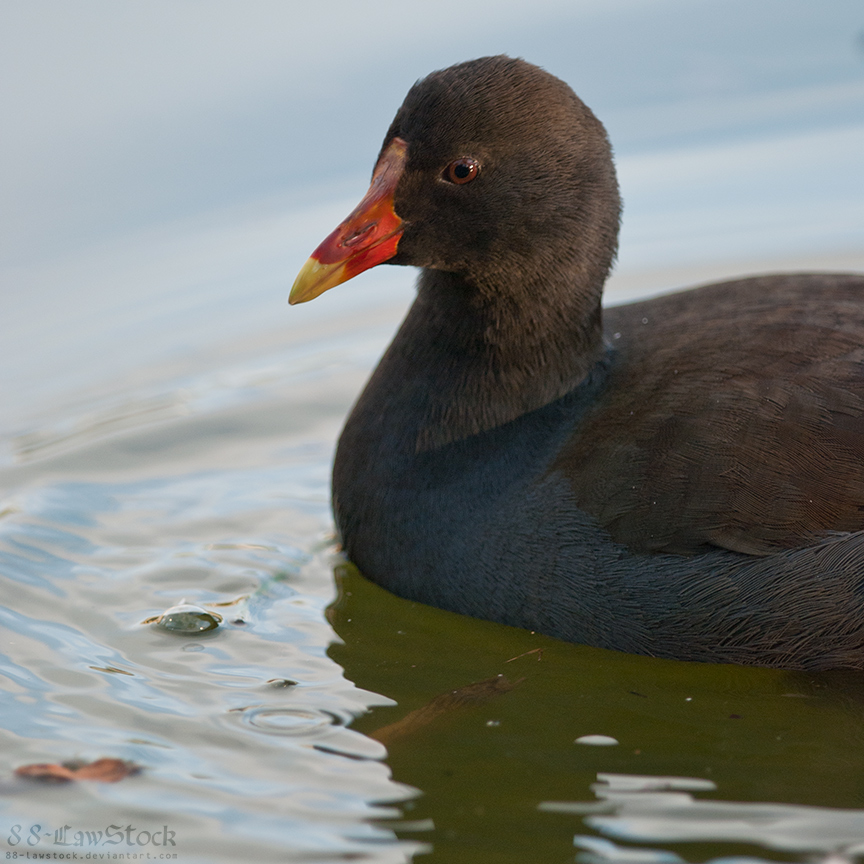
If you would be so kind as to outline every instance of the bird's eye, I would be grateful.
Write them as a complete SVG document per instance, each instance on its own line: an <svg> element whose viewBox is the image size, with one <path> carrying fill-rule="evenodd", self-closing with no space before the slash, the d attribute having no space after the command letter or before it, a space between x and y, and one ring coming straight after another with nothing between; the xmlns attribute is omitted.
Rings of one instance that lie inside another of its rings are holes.
<svg viewBox="0 0 864 864"><path fill-rule="evenodd" d="M470 157L463 157L450 163L445 170L444 175L444 179L452 183L460 185L467 183L474 179L479 172L480 166L477 160Z"/></svg>

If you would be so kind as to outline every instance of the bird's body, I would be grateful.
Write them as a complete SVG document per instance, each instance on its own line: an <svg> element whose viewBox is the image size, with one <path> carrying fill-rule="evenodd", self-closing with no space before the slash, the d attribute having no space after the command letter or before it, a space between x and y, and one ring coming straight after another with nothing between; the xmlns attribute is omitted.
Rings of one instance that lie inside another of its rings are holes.
<svg viewBox="0 0 864 864"><path fill-rule="evenodd" d="M346 552L366 576L404 597L589 644L664 657L798 668L864 667L864 276L826 274L765 276L710 286L600 312L601 290L616 250L619 201L608 144L601 124L561 81L523 62L497 56L436 72L413 87L387 134L369 196L311 258L291 296L303 300L383 260L422 267L416 302L346 422L334 465L334 510Z"/></svg>

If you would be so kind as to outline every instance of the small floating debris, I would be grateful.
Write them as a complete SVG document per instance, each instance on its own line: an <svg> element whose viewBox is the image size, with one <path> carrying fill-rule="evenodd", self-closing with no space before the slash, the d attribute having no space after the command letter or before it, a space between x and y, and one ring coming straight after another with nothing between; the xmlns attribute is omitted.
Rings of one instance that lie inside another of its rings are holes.
<svg viewBox="0 0 864 864"><path fill-rule="evenodd" d="M581 736L573 743L592 746L614 746L619 744L619 741L613 737L609 736L594 734Z"/></svg>
<svg viewBox="0 0 864 864"><path fill-rule="evenodd" d="M168 609L161 615L148 618L142 623L151 624L166 630L183 635L195 635L216 629L222 623L223 619L221 615L198 606L184 602Z"/></svg>
<svg viewBox="0 0 864 864"><path fill-rule="evenodd" d="M64 783L79 780L87 780L114 783L140 772L141 767L132 762L113 758L102 758L89 763L78 762L54 763L38 763L18 767L14 772L16 776L45 783Z"/></svg>

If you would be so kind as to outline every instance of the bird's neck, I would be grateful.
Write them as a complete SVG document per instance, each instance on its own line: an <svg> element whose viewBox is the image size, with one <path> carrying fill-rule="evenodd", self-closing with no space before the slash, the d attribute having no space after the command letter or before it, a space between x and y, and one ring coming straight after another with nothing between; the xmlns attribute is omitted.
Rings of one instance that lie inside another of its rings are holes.
<svg viewBox="0 0 864 864"><path fill-rule="evenodd" d="M600 299L603 279L589 290L576 290L565 276L556 284L520 285L518 296L491 285L480 289L454 274L424 269L418 282L418 296L355 409L355 414L377 415L375 422L397 423L403 432L402 446L415 452L430 450L493 429L562 397L583 382L603 355ZM386 437L392 442L394 429Z"/></svg>

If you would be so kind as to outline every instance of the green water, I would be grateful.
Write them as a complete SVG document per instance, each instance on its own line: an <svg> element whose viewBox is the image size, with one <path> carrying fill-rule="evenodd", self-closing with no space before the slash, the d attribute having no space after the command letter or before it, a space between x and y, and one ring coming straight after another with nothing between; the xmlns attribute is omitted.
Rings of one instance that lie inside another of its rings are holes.
<svg viewBox="0 0 864 864"><path fill-rule="evenodd" d="M627 849L661 848L692 862L741 854L785 861L788 853L824 853L864 844L864 812L835 813L814 808L858 808L864 805L864 728L864 680L855 675L813 675L654 660L579 646L397 600L346 567L330 618L344 642L329 651L357 684L397 699L398 706L376 708L354 725L370 733L443 693L499 674L518 684L511 690L473 707L458 707L390 744L388 759L396 778L425 792L406 811L406 818L433 821L435 828L417 834L435 845L429 861L572 861L574 836L612 838ZM651 788L600 807L567 807L564 802L597 803L598 774L701 778L716 787L694 791L692 798L706 806L675 809ZM592 746L573 743L578 738L595 733L617 739L618 746ZM732 821L710 802L739 802L745 805ZM794 805L769 814L759 813L760 801Z"/></svg>

